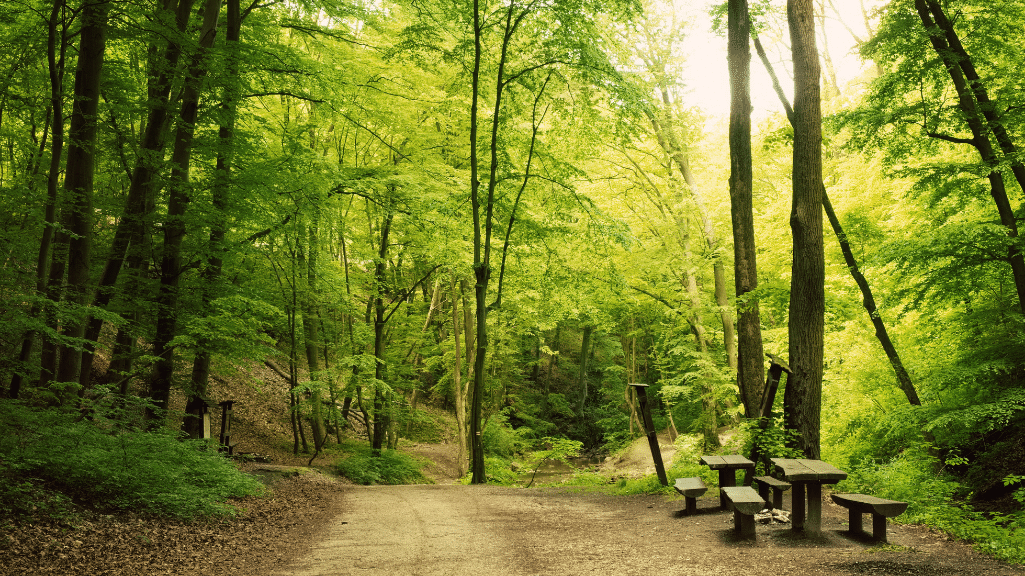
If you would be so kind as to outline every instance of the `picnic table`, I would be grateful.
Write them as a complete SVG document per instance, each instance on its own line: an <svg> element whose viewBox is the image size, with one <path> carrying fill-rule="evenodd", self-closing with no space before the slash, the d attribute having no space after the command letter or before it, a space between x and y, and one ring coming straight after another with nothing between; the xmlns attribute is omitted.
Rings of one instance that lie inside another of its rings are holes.
<svg viewBox="0 0 1025 576"><path fill-rule="evenodd" d="M793 485L791 518L793 530L802 530L814 533L821 533L822 495L822 484L834 484L846 478L847 473L822 460L801 459L771 458L771 461L781 476Z"/></svg>
<svg viewBox="0 0 1025 576"><path fill-rule="evenodd" d="M737 485L736 480L736 470L744 470L753 469L755 465L752 461L741 455L725 455L719 456L707 455L701 457L701 462L713 470L717 470L719 474L720 498L720 506L724 508L728 508L726 497L721 489L727 487L732 487Z"/></svg>

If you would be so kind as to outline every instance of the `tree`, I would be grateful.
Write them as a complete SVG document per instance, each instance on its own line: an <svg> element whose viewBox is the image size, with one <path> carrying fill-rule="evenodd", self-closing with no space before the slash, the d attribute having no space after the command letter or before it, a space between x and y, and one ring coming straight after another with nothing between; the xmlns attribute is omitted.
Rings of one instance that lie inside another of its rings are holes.
<svg viewBox="0 0 1025 576"><path fill-rule="evenodd" d="M990 168L988 176L991 195L996 206L1000 221L1010 239L1006 257L1011 267L1021 312L1025 315L1025 258L1016 240L1018 236L1017 219L1009 200L1003 175L999 168L1001 161L993 147L990 137L991 130L1010 162L1012 170L1021 188L1025 191L1025 167L1017 155L1015 147L1002 123L998 120L996 110L955 31L937 1L915 0L915 7L927 32L931 44L949 74L957 94L958 105L973 136L968 140L934 132L929 135L933 137L969 144L977 150L984 164Z"/></svg>
<svg viewBox="0 0 1025 576"><path fill-rule="evenodd" d="M737 381L746 416L756 417L760 408L764 365L758 302L751 293L757 288L757 269L753 209L753 183L751 141L750 60L750 19L746 0L730 0L728 8L728 44L731 91L731 105L729 135L731 164L730 181L731 210L734 242L734 269L738 316L738 346Z"/></svg>
<svg viewBox="0 0 1025 576"><path fill-rule="evenodd" d="M893 368L899 386L912 405L920 405L921 401L915 386L893 343L876 303L872 290L855 257L848 236L844 231L830 200L824 184L822 194L822 202L825 212L839 244L846 264L862 295L862 302L875 328L875 334ZM754 43L759 56L772 81L774 89L786 113L789 123L793 126L795 121L793 109L783 90L757 35L754 35Z"/></svg>
<svg viewBox="0 0 1025 576"><path fill-rule="evenodd" d="M784 400L788 408L787 426L800 433L800 450L809 458L817 459L820 455L820 434L825 302L824 285L825 280L822 211L822 195L821 120L819 74L820 69L816 45L812 0L788 0L787 9L794 66L794 117L793 196L790 222L794 241L789 320L789 362L792 372L787 382Z"/></svg>
<svg viewBox="0 0 1025 576"><path fill-rule="evenodd" d="M171 163L172 167L169 184L167 214L163 228L164 238L160 269L161 282L157 299L157 322L153 353L157 357L149 385L151 397L157 410L167 410L174 371L174 348L171 342L178 332L179 290L183 270L182 245L187 232L185 216L192 197L189 188L190 167L202 84L205 73L203 58L214 43L220 11L220 0L206 0L203 10L203 21L198 33L198 47L188 67L188 76L185 80L180 114L177 123ZM164 414L153 414L157 418L163 418Z"/></svg>
<svg viewBox="0 0 1025 576"><path fill-rule="evenodd" d="M470 421L472 483L486 483L482 437L482 404L484 391L485 365L489 341L487 320L489 289L492 271L491 259L496 200L499 190L500 178L508 168L499 164L505 154L501 137L508 126L508 104L504 98L506 90L518 86L535 91L543 91L547 81L539 81L538 74L544 79L546 70L578 65L585 76L611 72L594 45L598 38L593 15L618 12L621 8L583 0L545 5L535 2L512 2L505 6L492 6L479 0L473 0L470 24L472 28L471 98L469 140L470 172L470 195L473 224L477 348L475 359ZM481 100L490 95L490 118L480 116ZM487 80L493 81L494 92L489 95L481 84ZM487 139L478 138L482 126L490 133ZM525 183L530 175L528 162L522 179ZM543 29L553 33L549 35L534 34ZM501 294L496 294L496 302L500 302Z"/></svg>

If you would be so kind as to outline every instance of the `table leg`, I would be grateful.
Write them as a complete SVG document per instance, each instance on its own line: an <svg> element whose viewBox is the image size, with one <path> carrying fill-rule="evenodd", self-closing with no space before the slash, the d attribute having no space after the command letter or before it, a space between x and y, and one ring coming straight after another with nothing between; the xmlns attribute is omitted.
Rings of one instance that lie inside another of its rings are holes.
<svg viewBox="0 0 1025 576"><path fill-rule="evenodd" d="M725 487L732 487L736 485L736 479L735 470L731 469L719 469L719 483L720 489ZM720 490L720 504L721 508L727 508L727 501L724 493Z"/></svg>
<svg viewBox="0 0 1025 576"><path fill-rule="evenodd" d="M822 501L821 492L822 485L817 482L809 482L807 485L807 499L808 503L807 512L807 519L805 525L806 531L817 534L821 532Z"/></svg>
<svg viewBox="0 0 1025 576"><path fill-rule="evenodd" d="M805 525L806 498L805 494L806 490L805 486L806 482L798 482L796 481L792 483L792 511L791 515L792 529L796 531L800 531L804 529Z"/></svg>

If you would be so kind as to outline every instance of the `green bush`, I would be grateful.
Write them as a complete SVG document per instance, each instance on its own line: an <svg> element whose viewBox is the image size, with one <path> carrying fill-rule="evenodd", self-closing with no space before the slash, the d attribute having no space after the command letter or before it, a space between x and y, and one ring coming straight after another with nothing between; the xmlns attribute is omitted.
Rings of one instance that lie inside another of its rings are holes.
<svg viewBox="0 0 1025 576"><path fill-rule="evenodd" d="M264 489L258 481L242 473L204 441L181 441L176 434L165 431L148 432L120 429L97 412L90 421L82 419L80 414L52 410L35 410L16 402L4 401L0 403L0 473L1 491L12 495L16 492L32 494L41 486L66 495L76 502L107 510L128 510L186 519L235 513L235 508L226 503L227 499L261 493ZM32 478L33 488L15 478ZM48 505L60 505L60 498L51 498Z"/></svg>
<svg viewBox="0 0 1025 576"><path fill-rule="evenodd" d="M371 447L362 443L349 442L342 447L347 456L343 457L337 465L338 472L358 484L366 485L377 484L395 485L404 484L427 484L432 482L421 472L421 465L412 457L393 450L382 450L379 455L375 455Z"/></svg>
<svg viewBox="0 0 1025 576"><path fill-rule="evenodd" d="M512 462L502 458L485 455L485 474L488 483L509 486L513 486L519 484L521 478L519 473L512 470ZM467 479L471 478L468 474Z"/></svg>
<svg viewBox="0 0 1025 576"><path fill-rule="evenodd" d="M926 452L924 445L903 452L886 463L864 463L853 468L845 481L837 485L837 490L844 492L860 492L890 499L909 502L908 510L898 517L898 521L924 524L938 528L973 544L979 549L1001 560L1012 563L1025 563L1025 514L1020 512L1012 514L984 514L963 503L954 501L954 496L961 487L953 478L942 472L937 459Z"/></svg>

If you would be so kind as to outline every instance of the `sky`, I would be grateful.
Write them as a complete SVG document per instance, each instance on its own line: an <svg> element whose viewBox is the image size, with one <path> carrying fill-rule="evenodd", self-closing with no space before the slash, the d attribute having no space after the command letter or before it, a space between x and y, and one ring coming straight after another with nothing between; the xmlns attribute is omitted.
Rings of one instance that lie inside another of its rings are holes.
<svg viewBox="0 0 1025 576"><path fill-rule="evenodd" d="M711 6L722 1L696 0L677 0L691 25L686 38L687 62L683 79L688 88L688 103L704 110L712 119L728 117L730 104L729 79L726 58L726 39L713 34L708 13ZM827 22L825 31L830 55L835 65L841 86L860 75L866 66L857 55L854 39L843 24L830 17ZM772 86L771 82L752 46L751 85L754 122L783 111ZM866 35L859 0L833 0L846 24L863 39ZM779 58L789 59L788 48L775 45L765 34L761 40L774 64L781 83L789 97L792 93L792 81ZM884 4L884 0L864 0L869 10ZM780 30L776 32L788 40L788 30Z"/></svg>

